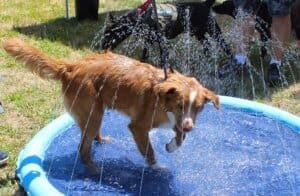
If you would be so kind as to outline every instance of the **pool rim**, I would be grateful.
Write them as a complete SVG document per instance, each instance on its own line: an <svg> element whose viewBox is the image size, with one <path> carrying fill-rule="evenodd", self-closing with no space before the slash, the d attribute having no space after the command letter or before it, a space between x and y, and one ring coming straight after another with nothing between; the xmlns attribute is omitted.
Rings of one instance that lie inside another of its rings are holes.
<svg viewBox="0 0 300 196"><path fill-rule="evenodd" d="M52 141L54 139L70 127L75 123L71 116L67 112L49 123L36 134L25 146L18 156L16 174L20 181L20 185L24 188L28 195L49 195L65 195L57 190L47 179L46 173L43 169L42 164L44 159L45 153ZM220 98L221 107L236 109L241 111L259 116L265 116L289 126L294 132L300 133L300 117L298 117L285 111L279 109L259 102L227 96L219 96Z"/></svg>

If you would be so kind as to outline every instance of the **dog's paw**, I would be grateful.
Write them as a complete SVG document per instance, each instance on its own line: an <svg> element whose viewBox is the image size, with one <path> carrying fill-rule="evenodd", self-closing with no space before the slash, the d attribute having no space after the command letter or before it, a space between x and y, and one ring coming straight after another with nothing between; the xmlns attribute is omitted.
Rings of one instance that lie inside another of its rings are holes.
<svg viewBox="0 0 300 196"><path fill-rule="evenodd" d="M179 147L178 145L177 147L176 140L174 137L167 145L166 143L166 151L170 153L171 153L178 149Z"/></svg>
<svg viewBox="0 0 300 196"><path fill-rule="evenodd" d="M110 138L107 136L96 136L95 140L102 144L109 143L111 142Z"/></svg>
<svg viewBox="0 0 300 196"><path fill-rule="evenodd" d="M151 169L156 170L163 171L167 170L167 167L164 165L160 165L162 164L154 163L156 164L152 164L151 167L150 165Z"/></svg>
<svg viewBox="0 0 300 196"><path fill-rule="evenodd" d="M96 175L100 173L99 169L95 166L97 165L91 164L86 165L88 166L89 171L92 175Z"/></svg>

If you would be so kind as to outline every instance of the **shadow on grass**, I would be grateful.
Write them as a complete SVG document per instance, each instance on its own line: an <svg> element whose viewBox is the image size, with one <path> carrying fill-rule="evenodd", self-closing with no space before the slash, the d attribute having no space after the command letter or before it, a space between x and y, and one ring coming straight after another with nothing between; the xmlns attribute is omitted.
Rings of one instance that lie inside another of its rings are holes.
<svg viewBox="0 0 300 196"><path fill-rule="evenodd" d="M58 41L66 45L76 49L85 48L91 48L92 42L101 31L107 16L107 13L100 13L97 21L88 20L78 21L74 18L67 19L65 18L58 18L50 20L45 23L34 24L29 26L14 26L13 30L28 36L32 36L41 39L47 39L51 41ZM119 15L129 10L123 10L121 11L111 12L115 15ZM100 40L95 40L96 44L96 49L99 49L97 42L100 42Z"/></svg>

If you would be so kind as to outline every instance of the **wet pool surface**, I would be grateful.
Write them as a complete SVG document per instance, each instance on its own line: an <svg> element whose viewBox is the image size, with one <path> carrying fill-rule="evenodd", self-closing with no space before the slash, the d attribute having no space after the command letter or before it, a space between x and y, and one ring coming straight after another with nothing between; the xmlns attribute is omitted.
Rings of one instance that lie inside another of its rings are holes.
<svg viewBox="0 0 300 196"><path fill-rule="evenodd" d="M193 131L189 133L181 148L172 153L165 152L165 144L169 142L175 134L169 129L154 129L151 133L151 141L159 163L167 168L163 171L159 171L148 168L139 152L127 127L129 122L128 118L114 111L107 111L102 124L102 134L110 137L111 142L107 144L100 144L95 141L92 148L93 159L102 172L95 175L91 174L81 161L77 151L80 138L79 128L75 125L58 136L51 144L47 150L43 166L48 176L50 183L63 193L70 195L97 195L101 194L110 195L221 195L300 195L300 134L295 132L287 126L255 113L251 114L236 110L223 107L221 110L216 110L209 104L203 112L198 115L196 126Z"/></svg>

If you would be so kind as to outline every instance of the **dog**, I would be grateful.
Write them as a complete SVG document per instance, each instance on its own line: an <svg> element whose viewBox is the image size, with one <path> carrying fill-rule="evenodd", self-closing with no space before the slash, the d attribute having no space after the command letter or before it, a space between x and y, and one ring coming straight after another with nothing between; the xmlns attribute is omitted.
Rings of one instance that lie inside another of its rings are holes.
<svg viewBox="0 0 300 196"><path fill-rule="evenodd" d="M267 51L266 47L267 43L271 38L271 31L272 17L269 12L267 2L258 0L256 0L255 4L254 12L256 16L255 22L255 28L260 35L261 40L263 44L261 48L261 56L264 57L267 55ZM296 0L291 9L291 23L292 29L294 29L296 34L296 38L300 41L300 0ZM235 6L233 2L233 0L227 0L222 3L218 5L212 6L212 10L218 14L225 14L231 16L235 19L236 11Z"/></svg>
<svg viewBox="0 0 300 196"><path fill-rule="evenodd" d="M194 36L204 45L204 51L208 51L210 47L205 36L206 32L215 40L216 40L227 55L232 55L231 49L224 39L220 28L217 22L211 13L211 7L215 2L215 0L207 0L204 2L157 4L157 10L160 28L157 28L157 23L155 19L153 8L148 0L142 5L137 8L132 10L117 18L110 15L108 24L104 28L104 34L101 45L102 49L113 49L132 34L135 32L144 36L145 42L143 52L141 59L142 61L146 61L149 56L149 46L154 43L159 43L161 57L161 61L164 62L165 55L163 55L164 50L169 50L165 47L161 47L161 43L167 41L163 38L173 39L180 34L189 29L192 36ZM190 21L186 21L188 17ZM144 30L148 28L148 32Z"/></svg>
<svg viewBox="0 0 300 196"><path fill-rule="evenodd" d="M167 152L173 152L180 146L185 138L187 133L193 129L197 115L208 101L212 101L215 107L219 109L220 105L218 96L213 92L205 88L194 78L185 76L176 71L169 73L167 80L163 80L164 76L163 70L156 68L153 66L128 57L110 52L99 54L92 54L75 62L68 62L52 58L34 48L21 40L16 38L5 40L3 47L5 51L18 60L23 61L28 69L42 78L57 80L62 83L62 89L65 108L74 118L81 130L82 134L82 140L79 149L81 158L91 171L96 172L98 171L91 158L91 144L94 139L104 143L107 139L100 134L101 121L105 110L111 108L123 113L129 116L131 120L128 127L132 134L140 153L145 157L149 165L154 168L159 168L148 135L152 128L163 126L167 126L173 129L175 136L166 146Z"/></svg>

